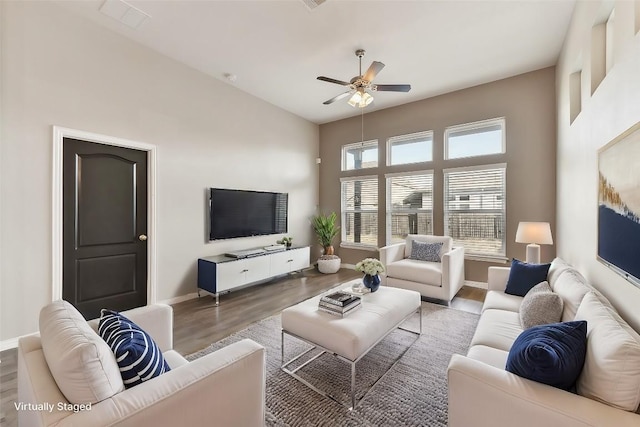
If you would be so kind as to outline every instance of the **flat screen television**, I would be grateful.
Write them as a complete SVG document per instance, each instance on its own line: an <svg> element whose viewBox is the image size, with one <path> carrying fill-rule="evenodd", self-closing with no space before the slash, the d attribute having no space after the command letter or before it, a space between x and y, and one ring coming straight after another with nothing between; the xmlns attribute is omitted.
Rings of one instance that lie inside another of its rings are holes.
<svg viewBox="0 0 640 427"><path fill-rule="evenodd" d="M287 233L288 194L269 192L211 188L209 208L210 230L209 239L213 240L275 234Z"/></svg>

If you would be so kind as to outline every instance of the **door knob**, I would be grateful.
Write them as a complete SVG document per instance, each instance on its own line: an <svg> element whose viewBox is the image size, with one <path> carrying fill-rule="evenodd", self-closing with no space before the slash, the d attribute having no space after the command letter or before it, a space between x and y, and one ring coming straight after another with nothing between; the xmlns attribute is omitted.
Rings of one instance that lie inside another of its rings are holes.
<svg viewBox="0 0 640 427"><path fill-rule="evenodd" d="M145 241L147 240L147 236L144 234L142 234L138 236L138 239L141 241Z"/></svg>

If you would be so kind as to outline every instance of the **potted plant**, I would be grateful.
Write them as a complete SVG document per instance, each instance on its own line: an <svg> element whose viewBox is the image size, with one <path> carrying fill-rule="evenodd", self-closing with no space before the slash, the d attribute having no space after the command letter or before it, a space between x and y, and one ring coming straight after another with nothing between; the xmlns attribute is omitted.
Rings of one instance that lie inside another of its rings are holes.
<svg viewBox="0 0 640 427"><path fill-rule="evenodd" d="M363 278L363 284L373 292L377 290L381 282L379 274L385 272L385 268L381 261L375 258L367 258L355 264L355 270L366 274Z"/></svg>
<svg viewBox="0 0 640 427"><path fill-rule="evenodd" d="M278 239L276 243L278 244L282 244L286 246L288 248L292 246L292 237L283 237L283 238L279 240Z"/></svg>
<svg viewBox="0 0 640 427"><path fill-rule="evenodd" d="M332 214L326 215L321 214L312 218L312 224L315 232L318 237L320 243L324 249L324 255L334 255L334 249L331 242L338 233L340 228L336 226L336 222L337 216L335 212L330 213Z"/></svg>

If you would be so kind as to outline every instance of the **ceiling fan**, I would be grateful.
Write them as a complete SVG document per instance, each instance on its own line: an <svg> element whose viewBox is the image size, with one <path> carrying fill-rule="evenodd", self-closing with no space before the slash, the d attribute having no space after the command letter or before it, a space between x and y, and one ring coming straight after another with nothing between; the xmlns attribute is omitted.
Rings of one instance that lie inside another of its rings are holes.
<svg viewBox="0 0 640 427"><path fill-rule="evenodd" d="M384 68L385 64L374 60L370 66L364 74L362 74L362 58L366 51L362 49L357 49L354 54L359 58L359 75L353 78L348 82L322 76L317 77L318 80L341 85L349 88L349 90L326 101L322 104L327 105L351 95L351 97L348 102L351 106L356 107L363 108L370 104L373 100L373 96L367 91L382 91L409 92L412 86L408 84L373 84L372 81L379 72Z"/></svg>

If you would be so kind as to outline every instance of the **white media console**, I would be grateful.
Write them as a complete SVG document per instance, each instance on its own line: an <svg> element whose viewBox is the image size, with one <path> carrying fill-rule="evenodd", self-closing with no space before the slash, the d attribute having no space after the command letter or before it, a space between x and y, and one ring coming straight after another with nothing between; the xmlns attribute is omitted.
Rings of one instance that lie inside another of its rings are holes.
<svg viewBox="0 0 640 427"><path fill-rule="evenodd" d="M238 258L222 255L202 258L198 259L198 297L201 289L214 294L217 306L219 302L219 293L228 292L236 288L307 268L310 266L310 246L303 247L294 247L279 251L266 251L242 258Z"/></svg>

